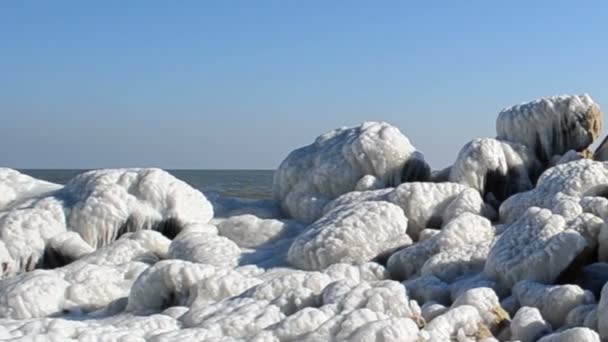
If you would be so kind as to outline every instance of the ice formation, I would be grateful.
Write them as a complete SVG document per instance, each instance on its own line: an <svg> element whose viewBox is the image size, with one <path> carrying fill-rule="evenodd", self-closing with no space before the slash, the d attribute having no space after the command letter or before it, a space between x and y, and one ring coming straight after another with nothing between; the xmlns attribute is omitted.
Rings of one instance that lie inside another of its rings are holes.
<svg viewBox="0 0 608 342"><path fill-rule="evenodd" d="M333 199L343 194L354 190L357 186L361 188L394 186L406 181L425 180L430 176L430 169L419 152L412 146L407 138L395 127L383 122L366 122L359 126L351 128L340 128L319 136L312 144L293 151L281 164L275 174L273 185L274 197L280 202L283 209L289 216L301 221L310 223L321 217L324 205Z"/></svg>
<svg viewBox="0 0 608 342"><path fill-rule="evenodd" d="M311 145L295 150L282 162L274 178L274 199L240 199L204 194L159 169L125 169L89 171L75 177L64 186L46 182L0 167L0 340L25 341L286 341L539 342L608 341L608 168L606 143L601 144L591 160L588 148L601 130L602 114L588 95L551 97L505 109L497 117L497 138L477 138L466 144L450 167L432 173L421 155L398 129L385 123L372 122L323 134Z"/></svg>
<svg viewBox="0 0 608 342"><path fill-rule="evenodd" d="M554 156L563 154L573 149L579 151L586 149L597 139L602 129L603 116L599 107L588 94L581 95L549 97L510 107L500 112L496 124L498 139L520 143L531 148L541 162L546 163Z"/></svg>

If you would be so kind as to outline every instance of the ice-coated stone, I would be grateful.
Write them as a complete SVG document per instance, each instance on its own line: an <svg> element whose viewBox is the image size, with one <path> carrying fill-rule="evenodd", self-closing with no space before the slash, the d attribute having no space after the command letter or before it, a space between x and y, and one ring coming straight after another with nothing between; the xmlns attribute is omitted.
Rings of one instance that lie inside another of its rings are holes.
<svg viewBox="0 0 608 342"><path fill-rule="evenodd" d="M202 328L210 330L213 336L229 336L235 338L242 338L248 336L252 336L258 333L262 330L274 324L278 323L285 318L278 307L265 300L256 300L252 298L245 297L243 298L232 298L223 300L210 305L192 309L184 315L179 318L185 328Z"/></svg>
<svg viewBox="0 0 608 342"><path fill-rule="evenodd" d="M424 331L428 333L428 342L440 342L451 341L455 339L460 335L464 338L467 337L474 337L480 331L480 325L484 322L478 311L475 307L468 305L463 305L452 309L434 319L424 327Z"/></svg>
<svg viewBox="0 0 608 342"><path fill-rule="evenodd" d="M511 333L511 340L518 340L522 342L536 342L539 338L552 332L551 325L544 320L539 310L536 308L524 306L519 309L513 318L510 325Z"/></svg>
<svg viewBox="0 0 608 342"><path fill-rule="evenodd" d="M406 287L408 295L424 306L427 302L434 302L445 305L449 305L451 302L449 285L438 278L434 276L421 276L401 283Z"/></svg>
<svg viewBox="0 0 608 342"><path fill-rule="evenodd" d="M305 307L318 306L321 301L320 295L323 290L332 280L328 275L318 272L314 272L294 271L267 281L251 288L243 293L240 297L246 297L253 298L257 300L266 300L280 308L283 313L289 315Z"/></svg>
<svg viewBox="0 0 608 342"><path fill-rule="evenodd" d="M0 211L5 210L9 207L30 198L35 198L55 191L61 188L61 185L39 180L12 169L0 167Z"/></svg>
<svg viewBox="0 0 608 342"><path fill-rule="evenodd" d="M572 149L580 152L591 145L601 132L603 116L599 107L588 94L581 95L567 95L548 97L506 108L499 113L496 124L498 139L524 144L533 150L539 160L547 164L554 155L561 155Z"/></svg>
<svg viewBox="0 0 608 342"><path fill-rule="evenodd" d="M463 147L450 171L449 181L467 185L481 193L486 201L490 203L498 204L513 194L529 190L533 188L534 181L540 172L540 166L533 153L526 146L514 143L505 142L489 138L473 139Z"/></svg>
<svg viewBox="0 0 608 342"><path fill-rule="evenodd" d="M485 287L480 287L467 290L455 299L451 307L453 308L464 305L469 305L475 307L478 311L487 327L492 330L497 330L506 322L510 319L509 314L500 307L499 299L493 289Z"/></svg>
<svg viewBox="0 0 608 342"><path fill-rule="evenodd" d="M489 244L494 237L494 229L491 225L490 221L478 215L468 213L464 213L449 222L439 233L428 239L415 244L399 251L393 254L388 261L387 267L392 276L398 279L408 279L420 273L424 264L432 257L437 254L443 252L449 253L450 251L459 249L464 246L470 245ZM463 264L463 267L451 268L447 274L450 275L468 271L469 267ZM438 257L439 261L443 259Z"/></svg>
<svg viewBox="0 0 608 342"><path fill-rule="evenodd" d="M387 200L400 206L403 210L409 222L409 233L415 241L417 240L420 232L426 228L440 228L446 223L443 219L447 208L457 198L459 194L468 189L466 186L454 183L427 183L416 182L402 184L391 192L387 194ZM474 213L481 214L483 208L478 208Z"/></svg>
<svg viewBox="0 0 608 342"><path fill-rule="evenodd" d="M549 322L553 328L558 328L564 325L568 313L577 306L595 303L595 299L592 293L584 290L575 285L546 285L530 281L523 281L516 284L513 288L513 294L521 305L538 308L543 318Z"/></svg>
<svg viewBox="0 0 608 342"><path fill-rule="evenodd" d="M597 324L590 324L592 321L596 323L597 315L597 304L585 304L576 307L569 312L566 318L565 323L565 327L586 327L591 328L597 331Z"/></svg>
<svg viewBox="0 0 608 342"><path fill-rule="evenodd" d="M86 172L75 177L64 187L59 189L54 185L35 185L19 185L21 181L17 180L14 187L20 186L23 190L19 202L0 211L0 238L14 263L16 272L32 270L37 267L53 268L62 266L75 257L73 248L66 246L57 249L58 242L46 249L49 240L59 234L69 231L77 233L89 245L95 249L102 247L114 241L124 234L145 229L156 230L171 238L178 234L186 224L208 223L213 214L212 207L203 194L164 171L157 169L109 169ZM48 188L57 189L49 192ZM45 253L49 258L45 261Z"/></svg>
<svg viewBox="0 0 608 342"><path fill-rule="evenodd" d="M487 275L500 281L504 286L509 287L522 279L550 283L558 277L587 245L585 238L579 233L572 229L568 229L565 219L558 215L553 215L549 210L532 207L521 218L506 228L491 248L484 270Z"/></svg>
<svg viewBox="0 0 608 342"><path fill-rule="evenodd" d="M462 276L479 273L483 271L484 267L490 248L489 241L486 243L482 243L475 245L466 245L444 251L434 255L424 263L420 272L421 276L429 275L433 275L444 281L449 283Z"/></svg>
<svg viewBox="0 0 608 342"><path fill-rule="evenodd" d="M608 282L602 288L600 300L598 304L597 313L597 329L602 339L608 339Z"/></svg>
<svg viewBox="0 0 608 342"><path fill-rule="evenodd" d="M185 225L195 223L206 223L213 217L213 209L202 193L164 171L157 169L106 169L86 172L77 176L68 182L58 195L65 203L71 203L69 213L66 217L67 224L70 229L79 233L85 241L95 248L106 245L124 233L145 229L156 230L171 238L177 235Z"/></svg>
<svg viewBox="0 0 608 342"><path fill-rule="evenodd" d="M581 159L570 163L558 165L547 170L539 177L536 187L532 190L514 195L500 205L499 215L502 222L510 223L521 217L529 207L535 206L542 208L551 209L562 200L567 199L578 201L582 198L588 196L602 196L608 192L608 163L594 161L586 159Z"/></svg>
<svg viewBox="0 0 608 342"><path fill-rule="evenodd" d="M426 180L430 174L430 169L419 152L412 146L407 138L395 127L383 122L365 122L359 126L351 128L340 128L319 136L313 144L292 151L275 172L273 184L274 197L280 202L283 209L289 216L309 224L322 216L323 207L331 200L343 194L354 190L361 179L366 176L374 176L374 187L379 187L381 181L385 187L397 185L404 181Z"/></svg>
<svg viewBox="0 0 608 342"><path fill-rule="evenodd" d="M194 231L184 231L173 240L169 248L169 255L171 258L178 259L204 264L208 264L220 267L235 267L239 262L241 251L235 242L225 237L207 233L201 233Z"/></svg>
<svg viewBox="0 0 608 342"><path fill-rule="evenodd" d="M323 217L307 228L304 233L296 238L289 250L288 261L297 268L312 270L321 270L333 264L342 262L358 264L369 261L378 255L394 248L411 244L411 240L407 234L408 221L399 207L393 204L382 201L369 201L355 204L351 206L340 206L324 215Z"/></svg>
<svg viewBox="0 0 608 342"><path fill-rule="evenodd" d="M546 336L538 340L538 342L574 342L572 341L581 342L600 342L600 337L598 333L588 328L580 327L576 327L578 328L573 328L552 334Z"/></svg>
<svg viewBox="0 0 608 342"><path fill-rule="evenodd" d="M38 270L14 277L6 279L0 281L0 317L5 318L22 319L33 318L62 313L65 303L65 292L70 284L60 277L50 271Z"/></svg>

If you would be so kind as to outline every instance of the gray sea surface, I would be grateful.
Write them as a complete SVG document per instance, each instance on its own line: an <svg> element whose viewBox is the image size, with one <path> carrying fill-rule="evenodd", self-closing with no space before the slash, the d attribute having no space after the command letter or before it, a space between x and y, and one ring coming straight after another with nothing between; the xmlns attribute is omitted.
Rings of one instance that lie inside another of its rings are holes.
<svg viewBox="0 0 608 342"><path fill-rule="evenodd" d="M166 170L176 177L186 182L209 196L233 197L253 199L270 199L272 196L272 182L274 170L181 170ZM88 170L64 169L21 169L20 172L27 174L35 178L41 179L55 183L64 184L78 174Z"/></svg>

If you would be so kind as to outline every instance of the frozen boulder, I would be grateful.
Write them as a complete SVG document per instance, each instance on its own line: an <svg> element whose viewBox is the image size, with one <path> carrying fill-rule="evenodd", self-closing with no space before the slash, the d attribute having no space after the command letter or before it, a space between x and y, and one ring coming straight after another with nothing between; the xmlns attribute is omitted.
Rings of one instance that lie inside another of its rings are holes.
<svg viewBox="0 0 608 342"><path fill-rule="evenodd" d="M399 207L391 203L379 201L368 201L349 206L341 206L328 213L309 227L303 234L297 237L289 249L288 260L291 264L300 269L319 270L340 262L359 264L369 261L378 255L394 248L411 244L411 240L407 234L408 221Z"/></svg>
<svg viewBox="0 0 608 342"><path fill-rule="evenodd" d="M597 310L597 326L599 334L602 339L608 339L608 283L603 286L600 299Z"/></svg>
<svg viewBox="0 0 608 342"><path fill-rule="evenodd" d="M455 208L447 209L451 206L453 207L459 205L469 208L471 202L470 198L464 198L460 199L459 195L469 189L467 186L454 183L425 183L415 182L402 184L393 191L387 194L387 200L400 206L404 212L409 221L409 233L415 241L417 240L420 232L426 228L440 228L447 223L445 216L446 212L463 213ZM481 199L477 206L464 211L486 216L487 210ZM480 196L477 192L476 196L480 198Z"/></svg>
<svg viewBox="0 0 608 342"><path fill-rule="evenodd" d="M483 319L475 307L468 305L463 305L451 309L445 313L435 318L424 327L424 331L428 333L428 342L440 342L456 340L459 336L472 338L479 335L480 330L483 330Z"/></svg>
<svg viewBox="0 0 608 342"><path fill-rule="evenodd" d="M57 195L66 203L70 204L66 222L70 229L79 233L85 241L95 248L108 244L124 233L145 229L151 229L159 231L170 238L175 237L186 224L206 223L213 217L213 209L202 193L164 171L157 169L109 169L86 172L77 176L69 182Z"/></svg>
<svg viewBox="0 0 608 342"><path fill-rule="evenodd" d="M565 219L558 215L553 215L550 210L533 207L528 210L520 219L508 226L493 245L488 256L484 271L488 276L498 280L506 287L510 287L520 280L530 280L548 283L553 282L571 263L587 245L585 238L579 233L572 229L568 229Z"/></svg>
<svg viewBox="0 0 608 342"><path fill-rule="evenodd" d="M518 283L514 286L512 291L517 300L522 306L526 306L538 308L543 318L549 322L553 328L558 328L563 326L570 311L578 306L595 303L595 299L592 293L584 290L575 285L546 285L530 281L523 281Z"/></svg>
<svg viewBox="0 0 608 342"><path fill-rule="evenodd" d="M592 161L587 159L582 159L570 163L558 165L547 170L539 177L537 185L533 190L513 195L500 206L500 218L502 222L510 223L522 216L529 207L536 206L541 208L552 209L560 202L566 200L575 201L579 202L581 198L589 196L591 197L604 196L608 193L608 163ZM584 207L589 208L588 203Z"/></svg>
<svg viewBox="0 0 608 342"><path fill-rule="evenodd" d="M50 271L37 270L0 281L0 318L26 319L30 318L43 317L50 315L62 313L65 306L65 294L66 290L70 284L66 281Z"/></svg>
<svg viewBox="0 0 608 342"><path fill-rule="evenodd" d="M472 140L464 146L451 169L449 177L450 181L466 185L480 192L486 201L496 206L507 198L514 194L532 189L536 178L540 173L540 166L532 151L523 145L486 138Z"/></svg>
<svg viewBox="0 0 608 342"><path fill-rule="evenodd" d="M599 135L602 128L603 115L599 107L589 95L568 95L548 97L510 107L501 111L497 119L496 127L498 139L524 144L535 152L537 158L545 164L549 162L553 156L563 154L572 149L581 151L590 146Z"/></svg>
<svg viewBox="0 0 608 342"><path fill-rule="evenodd" d="M398 279L407 279L420 274L426 262L430 260L433 256L442 252L449 253L460 248L461 252L454 254L457 260L463 260L462 264L454 268L446 269L446 272L437 272L438 275L444 274L447 279L478 268L476 257L472 254L462 253L462 247L469 245L489 245L494 238L495 231L490 221L483 217L469 213L464 213L452 220L437 234L426 240L420 242L394 253L388 260L387 267L392 276ZM450 255L443 255L430 262L427 271L429 273L435 273L435 265L442 264L445 258L451 259Z"/></svg>
<svg viewBox="0 0 608 342"><path fill-rule="evenodd" d="M294 271L267 281L253 287L242 293L240 297L244 297L253 298L257 300L267 300L272 304L280 308L283 313L289 315L305 307L314 307L319 306L321 299L321 293L324 289L332 280L328 275L318 272L314 272Z"/></svg>
<svg viewBox="0 0 608 342"><path fill-rule="evenodd" d="M351 128L340 128L319 136L313 144L295 150L283 161L274 175L273 188L275 199L281 203L282 208L289 216L309 224L322 216L323 207L331 200L345 193L355 190L359 183L359 188L373 188L394 186L407 181L425 180L429 177L430 169L419 152L412 146L407 138L395 127L383 122L366 122L359 126ZM374 181L370 182L371 178L366 176L374 176ZM359 181L364 177L366 181Z"/></svg>
<svg viewBox="0 0 608 342"><path fill-rule="evenodd" d="M209 233L193 231L186 231L178 235L171 243L168 254L171 258L184 260L196 263L207 264L222 267L234 267L238 265L241 254L240 248L231 240L225 237Z"/></svg>
<svg viewBox="0 0 608 342"><path fill-rule="evenodd" d="M26 190L28 198L0 211L0 238L13 261L15 272L22 272L41 267L48 268L58 267L74 259L79 253L75 249L87 249L86 244L95 249L108 245L123 235L145 229L158 231L171 238L177 235L186 225L207 223L213 215L212 207L202 193L164 171L156 169L118 169L86 172L75 177L65 187L51 192L39 191L41 187L32 186L35 190ZM84 241L76 242L73 237L63 242L54 241L50 244L50 239L67 231L76 232ZM56 187L43 185L44 189ZM40 197L31 197L34 193Z"/></svg>
<svg viewBox="0 0 608 342"><path fill-rule="evenodd" d="M5 210L9 207L26 199L39 197L53 192L61 188L61 185L48 182L31 177L12 169L0 167L0 211Z"/></svg>
<svg viewBox="0 0 608 342"><path fill-rule="evenodd" d="M552 332L551 325L544 320L539 310L536 308L524 306L518 310L510 324L511 334L511 340L518 340L522 342L536 342L539 338Z"/></svg>
<svg viewBox="0 0 608 342"><path fill-rule="evenodd" d="M552 334L546 336L538 340L538 342L569 342L573 341L582 342L600 342L600 337L598 333L588 328L580 327L576 327L578 328L573 328Z"/></svg>

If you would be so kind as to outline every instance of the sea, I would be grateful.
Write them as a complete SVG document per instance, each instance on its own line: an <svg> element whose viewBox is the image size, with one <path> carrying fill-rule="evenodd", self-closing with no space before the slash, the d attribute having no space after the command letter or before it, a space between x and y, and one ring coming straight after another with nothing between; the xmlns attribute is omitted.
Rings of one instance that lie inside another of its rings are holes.
<svg viewBox="0 0 608 342"><path fill-rule="evenodd" d="M270 199L272 196L272 183L274 170L181 170L165 170L168 172L189 184L193 187L200 190L207 195L225 197L234 197L250 199ZM88 170L66 169L24 169L19 171L32 177L60 184L64 184L78 174Z"/></svg>

